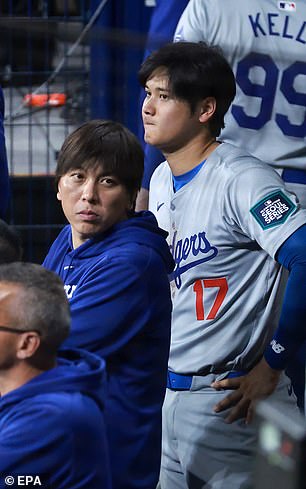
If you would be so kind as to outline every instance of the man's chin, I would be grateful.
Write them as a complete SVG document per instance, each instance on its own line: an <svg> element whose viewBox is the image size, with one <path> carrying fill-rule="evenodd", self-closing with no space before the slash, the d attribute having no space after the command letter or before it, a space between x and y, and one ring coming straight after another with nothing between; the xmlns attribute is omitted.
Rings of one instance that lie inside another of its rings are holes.
<svg viewBox="0 0 306 489"><path fill-rule="evenodd" d="M102 228L100 228L100 226L95 227L93 226L89 227L83 227L80 231L80 237L81 235L83 239L86 240L90 239L96 235L101 233L102 232Z"/></svg>
<svg viewBox="0 0 306 489"><path fill-rule="evenodd" d="M157 138L151 135L144 135L144 140L146 143L159 149L160 148L159 143Z"/></svg>

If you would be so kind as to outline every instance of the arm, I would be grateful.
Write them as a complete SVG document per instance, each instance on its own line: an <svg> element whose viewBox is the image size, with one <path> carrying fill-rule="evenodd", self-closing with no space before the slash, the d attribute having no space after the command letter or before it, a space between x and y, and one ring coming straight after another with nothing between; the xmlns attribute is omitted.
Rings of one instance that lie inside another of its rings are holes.
<svg viewBox="0 0 306 489"><path fill-rule="evenodd" d="M306 224L294 232L279 249L276 257L278 262L289 270L289 277L286 288L279 325L271 341L266 348L262 360L245 376L215 382L211 385L218 390L225 389L233 389L235 390L215 406L215 411L219 412L234 405L226 421L231 422L245 415L247 424L252 420L255 402L272 394L278 382L281 371L285 369L290 359L298 349L300 345L306 338L305 320L306 312Z"/></svg>

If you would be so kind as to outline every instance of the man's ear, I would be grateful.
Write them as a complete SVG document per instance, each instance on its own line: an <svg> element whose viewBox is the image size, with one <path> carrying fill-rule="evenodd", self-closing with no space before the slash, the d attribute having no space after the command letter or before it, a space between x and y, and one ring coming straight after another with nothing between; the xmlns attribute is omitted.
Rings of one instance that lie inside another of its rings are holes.
<svg viewBox="0 0 306 489"><path fill-rule="evenodd" d="M57 200L61 201L62 200L61 197L61 193L60 188L58 183L57 190L57 192L56 197L57 195Z"/></svg>
<svg viewBox="0 0 306 489"><path fill-rule="evenodd" d="M20 334L17 345L16 355L19 360L23 360L31 358L37 351L41 343L41 339L39 335L34 331L31 331Z"/></svg>
<svg viewBox="0 0 306 489"><path fill-rule="evenodd" d="M205 123L212 117L216 110L216 99L213 97L207 97L201 102L200 106L200 110L199 121L203 123Z"/></svg>
<svg viewBox="0 0 306 489"><path fill-rule="evenodd" d="M57 200L61 201L62 200L61 193L61 187L62 181L61 183L62 177L59 177L57 183L57 192L56 197L57 195Z"/></svg>

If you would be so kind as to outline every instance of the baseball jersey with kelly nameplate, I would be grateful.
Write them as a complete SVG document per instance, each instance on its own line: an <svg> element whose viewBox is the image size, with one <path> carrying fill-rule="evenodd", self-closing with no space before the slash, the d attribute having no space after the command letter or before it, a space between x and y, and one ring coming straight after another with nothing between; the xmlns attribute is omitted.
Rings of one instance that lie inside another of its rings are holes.
<svg viewBox="0 0 306 489"><path fill-rule="evenodd" d="M161 163L151 178L149 208L155 214L160 226L169 232L169 245L175 260L175 268L171 281L173 305L172 334L169 364L170 370L180 373L199 373L211 365L226 370L251 368L261 356L278 323L284 289L281 268L274 258L279 247L292 233L306 222L306 211L300 208L295 195L290 193L277 173L269 166L230 144L224 142L210 155L197 175L181 189L174 194L171 171L167 162Z"/></svg>
<svg viewBox="0 0 306 489"><path fill-rule="evenodd" d="M306 1L300 0L294 2L273 0L190 0L177 26L174 40L201 41L220 46L225 56L232 67L236 78L237 93L233 103L225 118L225 127L221 134L221 140L243 147L260 159L280 168L289 167L306 170Z"/></svg>

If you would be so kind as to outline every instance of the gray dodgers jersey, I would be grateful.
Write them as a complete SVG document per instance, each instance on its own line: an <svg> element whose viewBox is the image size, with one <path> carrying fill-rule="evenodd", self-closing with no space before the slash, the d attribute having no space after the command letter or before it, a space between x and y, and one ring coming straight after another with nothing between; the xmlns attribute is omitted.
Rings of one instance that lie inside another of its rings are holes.
<svg viewBox="0 0 306 489"><path fill-rule="evenodd" d="M221 47L225 56L233 68L237 84L237 94L233 103L225 118L225 128L221 134L221 139L246 149L258 158L275 166L306 169L306 0L298 0L294 2L271 0L190 0L178 24L174 40L203 41Z"/></svg>
<svg viewBox="0 0 306 489"><path fill-rule="evenodd" d="M156 216L160 226L169 232L169 243L176 265L171 282L173 302L172 336L169 366L170 370L180 373L201 373L201 369L211 365L228 369L248 369L260 358L278 323L283 289L280 285L282 276L279 264L274 260L276 252L284 241L297 229L306 222L306 211L299 208L295 195L290 193L277 173L269 166L230 144L223 143L210 155L197 175L181 189L174 194L171 169L166 161L155 170L151 181L149 207Z"/></svg>

